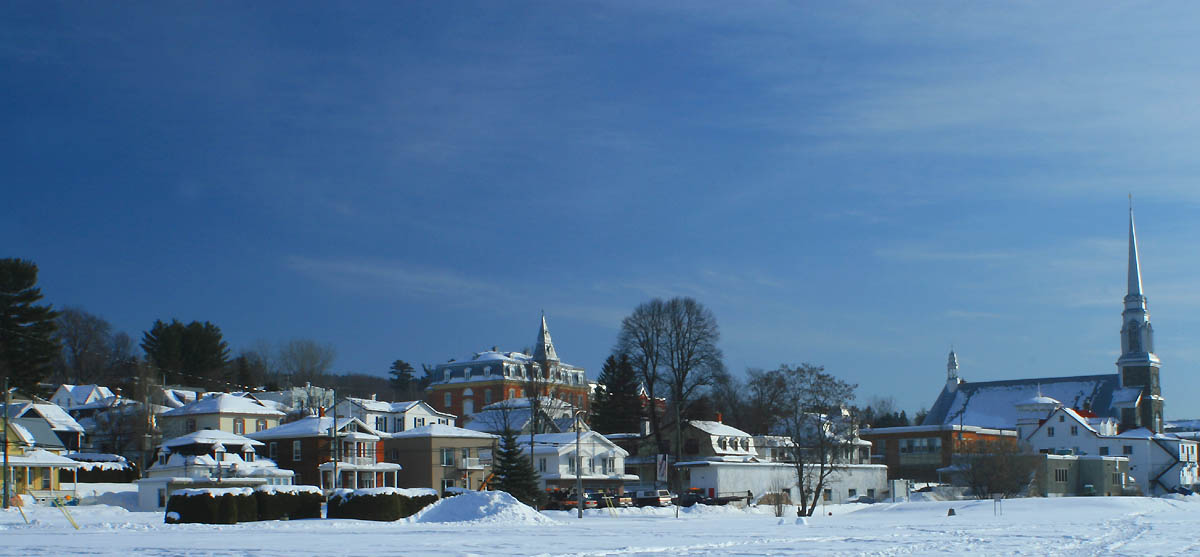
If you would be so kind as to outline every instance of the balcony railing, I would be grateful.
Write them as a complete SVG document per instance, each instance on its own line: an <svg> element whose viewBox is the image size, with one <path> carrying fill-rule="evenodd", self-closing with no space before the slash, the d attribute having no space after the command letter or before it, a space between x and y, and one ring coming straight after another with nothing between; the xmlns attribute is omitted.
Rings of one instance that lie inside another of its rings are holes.
<svg viewBox="0 0 1200 557"><path fill-rule="evenodd" d="M376 463L376 460L374 456L363 456L361 457L357 456L343 455L339 460L339 462L357 465L372 465Z"/></svg>
<svg viewBox="0 0 1200 557"><path fill-rule="evenodd" d="M458 468L465 470L480 470L485 467L480 462L478 458L461 458L458 462Z"/></svg>

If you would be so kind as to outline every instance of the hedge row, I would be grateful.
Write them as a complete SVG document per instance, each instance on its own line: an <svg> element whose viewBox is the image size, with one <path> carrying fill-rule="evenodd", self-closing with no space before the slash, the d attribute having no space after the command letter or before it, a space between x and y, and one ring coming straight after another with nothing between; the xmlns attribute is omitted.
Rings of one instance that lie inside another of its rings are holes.
<svg viewBox="0 0 1200 557"><path fill-rule="evenodd" d="M339 490L330 498L327 508L327 518L343 518L380 521L393 521L411 516L423 508L437 501L438 497L433 490L402 490L391 488L378 488L359 490Z"/></svg>
<svg viewBox="0 0 1200 557"><path fill-rule="evenodd" d="M173 492L166 506L165 523L182 523L231 524L264 520L308 518L320 518L321 495L318 489L275 488L277 486L263 486L256 490L249 488L226 488L186 489Z"/></svg>

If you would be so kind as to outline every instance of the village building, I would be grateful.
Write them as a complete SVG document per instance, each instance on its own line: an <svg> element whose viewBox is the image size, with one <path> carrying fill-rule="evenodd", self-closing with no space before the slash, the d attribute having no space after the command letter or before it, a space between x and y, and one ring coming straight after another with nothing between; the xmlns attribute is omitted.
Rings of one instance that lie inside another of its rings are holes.
<svg viewBox="0 0 1200 557"><path fill-rule="evenodd" d="M532 455L539 478L539 487L549 490L573 490L578 479L582 479L584 490L624 493L626 484L639 482L639 476L626 472L625 458L630 454L594 430L576 433L548 433L524 436L518 438L524 454L530 455L532 440ZM576 454L582 458L582 469L577 470Z"/></svg>
<svg viewBox="0 0 1200 557"><path fill-rule="evenodd" d="M543 398L537 401L537 411L533 411L534 403L528 398L513 398L494 403L485 407L481 411L464 418L464 428L488 433L501 434L506 428L524 435L535 433L560 433L573 431L577 428L589 429L585 422L575 419L577 411L574 405L559 399Z"/></svg>
<svg viewBox="0 0 1200 557"><path fill-rule="evenodd" d="M346 397L336 405L336 416L352 416L371 426L375 430L382 433L399 432L432 424L455 425L456 416L436 410L424 401L385 402L377 400L374 395L368 399Z"/></svg>
<svg viewBox="0 0 1200 557"><path fill-rule="evenodd" d="M16 495L28 495L40 499L57 497L62 494L60 481L60 470L74 470L78 467L78 463L66 457L67 450L46 420L40 417L9 418L5 434L12 493Z"/></svg>
<svg viewBox="0 0 1200 557"><path fill-rule="evenodd" d="M242 436L215 429L204 429L166 440L159 449L156 461L146 471L146 477L137 481L139 506L144 510L164 509L172 491L179 489L213 487L256 487L262 485L292 485L293 471L278 468L272 460L257 457L255 448L263 443Z"/></svg>
<svg viewBox="0 0 1200 557"><path fill-rule="evenodd" d="M92 384L88 385L78 385L64 384L59 386L50 398L50 402L69 411L75 408L104 399L113 397L114 393L107 387Z"/></svg>
<svg viewBox="0 0 1200 557"><path fill-rule="evenodd" d="M285 414L250 396L240 396L224 393L209 394L183 406L164 412L158 416L158 425L162 432L164 438L172 438L203 430L218 430L239 435L261 431L277 426Z"/></svg>
<svg viewBox="0 0 1200 557"><path fill-rule="evenodd" d="M0 410L7 414L9 418L40 418L45 421L58 438L67 451L78 451L83 444L84 428L61 407L56 404L43 402L13 402L11 406L0 404Z"/></svg>
<svg viewBox="0 0 1200 557"><path fill-rule="evenodd" d="M451 361L436 366L426 400L435 410L458 416L464 421L481 408L502 400L531 397L535 395L562 400L587 411L590 404L590 389L584 368L561 362L554 347L544 314L532 355L515 352L500 352L494 346L492 350L478 353L469 361ZM535 381L540 393L527 392Z"/></svg>
<svg viewBox="0 0 1200 557"><path fill-rule="evenodd" d="M296 472L295 484L319 486L325 489L351 488L397 487L400 465L384 462L382 448L384 435L354 417L340 417L337 421L336 436L340 452L334 454L334 419L330 417L310 416L258 432L251 433L246 436L264 444L256 447L258 454L271 459L281 468ZM335 486L335 468L338 480Z"/></svg>
<svg viewBox="0 0 1200 557"><path fill-rule="evenodd" d="M865 428L860 431L861 438L872 443L872 462L886 464L889 479L907 479L926 482L939 481L938 470L951 465L956 455L969 452L980 443L1001 445L1016 448L1019 435L1015 429L998 429L956 424L939 424L935 425L905 426L881 428Z"/></svg>
<svg viewBox="0 0 1200 557"><path fill-rule="evenodd" d="M399 476L399 486L432 488L442 492L455 488L478 490L486 486L491 475L493 454L498 442L498 436L445 424L428 424L391 434L383 443L386 461L403 466Z"/></svg>

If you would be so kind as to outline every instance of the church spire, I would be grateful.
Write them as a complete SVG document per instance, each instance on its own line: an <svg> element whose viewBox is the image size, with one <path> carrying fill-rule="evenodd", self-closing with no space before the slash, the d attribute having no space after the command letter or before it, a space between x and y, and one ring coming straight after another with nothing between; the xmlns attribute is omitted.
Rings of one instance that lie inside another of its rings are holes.
<svg viewBox="0 0 1200 557"><path fill-rule="evenodd" d="M534 361L559 361L549 332L544 312L543 311L540 328L532 357Z"/></svg>
<svg viewBox="0 0 1200 557"><path fill-rule="evenodd" d="M1137 245L1134 218L1132 207L1130 205L1129 214L1129 243L1127 289L1126 301L1128 302L1133 297L1143 297L1140 268Z"/></svg>
<svg viewBox="0 0 1200 557"><path fill-rule="evenodd" d="M951 349L948 356L947 367L947 388L951 390L955 390L961 382L958 374L959 366L955 351Z"/></svg>

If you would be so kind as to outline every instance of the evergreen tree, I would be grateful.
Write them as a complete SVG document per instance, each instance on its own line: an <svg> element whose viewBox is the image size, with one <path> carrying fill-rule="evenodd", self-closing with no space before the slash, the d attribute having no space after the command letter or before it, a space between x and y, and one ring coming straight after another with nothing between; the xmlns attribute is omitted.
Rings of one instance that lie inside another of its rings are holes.
<svg viewBox="0 0 1200 557"><path fill-rule="evenodd" d="M528 505L538 508L543 504L545 496L538 488L538 474L533 468L529 459L524 457L518 441L518 433L512 429L507 427L501 432L500 446L494 459L493 472L495 476L492 485L498 490L507 492L520 501Z"/></svg>
<svg viewBox="0 0 1200 557"><path fill-rule="evenodd" d="M597 381L603 388L598 386L594 395L591 423L593 429L601 433L630 433L639 431L642 405L638 392L638 377L628 356L623 353L619 355L610 355L605 362Z"/></svg>
<svg viewBox="0 0 1200 557"><path fill-rule="evenodd" d="M223 339L220 329L212 323L194 321L185 325L177 320L167 323L157 319L151 330L144 333L141 345L146 354L147 360L166 374L168 382L194 383L200 381L211 387L223 386L223 373L229 361L228 345Z"/></svg>
<svg viewBox="0 0 1200 557"><path fill-rule="evenodd" d="M38 383L53 371L53 364L62 349L53 336L56 330L55 320L59 314L48 305L35 305L43 296L36 286L38 269L34 262L13 258L0 259L0 376L8 377L11 385L27 392L34 391Z"/></svg>
<svg viewBox="0 0 1200 557"><path fill-rule="evenodd" d="M415 398L420 397L410 397L416 390L416 382L414 379L415 370L412 365L402 360L395 360L391 366L389 372L391 376L390 383L392 389L398 398L402 399Z"/></svg>

